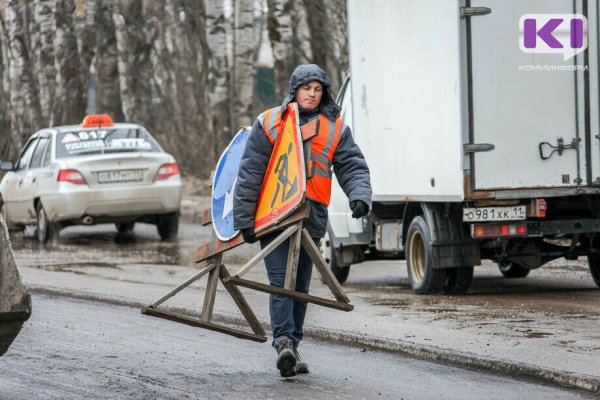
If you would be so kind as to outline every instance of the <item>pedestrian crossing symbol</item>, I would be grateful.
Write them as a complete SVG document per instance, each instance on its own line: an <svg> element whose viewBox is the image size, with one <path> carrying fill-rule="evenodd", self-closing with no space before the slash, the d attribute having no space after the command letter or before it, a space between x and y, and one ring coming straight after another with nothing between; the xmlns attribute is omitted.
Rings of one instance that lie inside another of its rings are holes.
<svg viewBox="0 0 600 400"><path fill-rule="evenodd" d="M293 103L288 106L282 123L283 127L276 140L267 170L264 177L256 208L255 231L258 232L277 223L288 216L302 204L305 195L306 181L301 133L299 125L297 104Z"/></svg>

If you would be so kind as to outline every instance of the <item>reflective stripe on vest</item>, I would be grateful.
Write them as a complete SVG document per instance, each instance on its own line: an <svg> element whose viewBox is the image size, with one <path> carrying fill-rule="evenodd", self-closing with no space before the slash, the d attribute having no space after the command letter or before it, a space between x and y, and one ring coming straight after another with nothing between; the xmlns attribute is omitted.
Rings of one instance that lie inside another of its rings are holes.
<svg viewBox="0 0 600 400"><path fill-rule="evenodd" d="M280 127L281 127L281 107L277 107L267 110L259 116L259 120L263 126L266 135L271 144L274 145L277 139Z"/></svg>
<svg viewBox="0 0 600 400"><path fill-rule="evenodd" d="M328 206L330 202L331 193L332 177L333 155L337 147L342 131L342 119L338 117L334 123L322 115L320 115L319 132L312 140L310 156L314 163L314 173L313 177L307 180L307 197L313 200Z"/></svg>
<svg viewBox="0 0 600 400"><path fill-rule="evenodd" d="M318 135L312 138L310 158L314 161L314 173L313 177L307 180L307 197L328 206L330 202L331 193L333 157L341 136L343 125L342 120L339 116L334 123L321 114L318 118L320 119ZM275 144L280 130L283 125L281 122L281 107L276 107L266 111L258 117L259 121L262 125L266 135L271 144Z"/></svg>

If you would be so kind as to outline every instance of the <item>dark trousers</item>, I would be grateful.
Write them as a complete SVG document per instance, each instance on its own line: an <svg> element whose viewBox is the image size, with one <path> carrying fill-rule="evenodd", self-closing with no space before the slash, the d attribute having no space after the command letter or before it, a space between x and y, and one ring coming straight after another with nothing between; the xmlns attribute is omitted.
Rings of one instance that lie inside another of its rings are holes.
<svg viewBox="0 0 600 400"><path fill-rule="evenodd" d="M286 337L293 341L296 346L302 340L303 334L303 327L308 303L290 298L285 296L271 294L269 304L270 317L273 334L274 342L279 338ZM270 284L277 287L283 287L285 282L285 277L290 239L288 238L264 259ZM302 247L300 253L295 290L304 293L308 293L311 279L313 263ZM277 237L280 233L274 233L261 238L260 242L262 249ZM317 244L319 239L313 239Z"/></svg>

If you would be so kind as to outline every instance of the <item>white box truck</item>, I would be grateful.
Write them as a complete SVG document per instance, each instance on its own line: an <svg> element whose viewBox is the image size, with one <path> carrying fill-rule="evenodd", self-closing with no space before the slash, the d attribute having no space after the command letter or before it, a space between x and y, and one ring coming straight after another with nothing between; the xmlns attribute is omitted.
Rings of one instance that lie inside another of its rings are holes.
<svg viewBox="0 0 600 400"><path fill-rule="evenodd" d="M505 277L524 277L532 270L555 258L575 259L587 255L593 279L600 286L600 189L599 16L599 1L575 0L347 0L351 74L339 96L345 118L370 167L373 190L373 207L369 217L359 221L351 219L346 200L338 186L333 191L328 233L321 246L340 282L346 279L350 265L369 259L406 258L410 284L416 293L464 293L471 287L473 267L485 259L494 260Z"/></svg>

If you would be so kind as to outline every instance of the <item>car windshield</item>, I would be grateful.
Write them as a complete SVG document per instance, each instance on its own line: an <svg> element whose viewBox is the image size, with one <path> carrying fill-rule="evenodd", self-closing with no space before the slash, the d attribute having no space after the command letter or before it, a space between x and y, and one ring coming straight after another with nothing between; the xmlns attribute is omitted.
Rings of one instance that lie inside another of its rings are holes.
<svg viewBox="0 0 600 400"><path fill-rule="evenodd" d="M56 143L56 157L61 158L77 156L109 153L134 152L158 152L162 151L159 145L145 128L137 127L135 128L107 128L67 131L58 133Z"/></svg>

